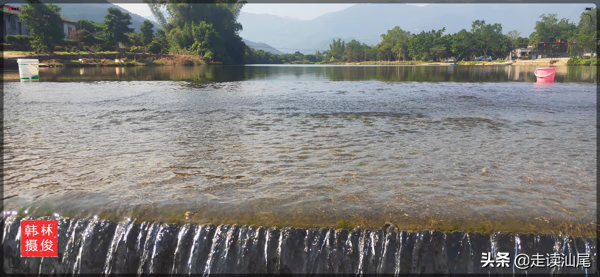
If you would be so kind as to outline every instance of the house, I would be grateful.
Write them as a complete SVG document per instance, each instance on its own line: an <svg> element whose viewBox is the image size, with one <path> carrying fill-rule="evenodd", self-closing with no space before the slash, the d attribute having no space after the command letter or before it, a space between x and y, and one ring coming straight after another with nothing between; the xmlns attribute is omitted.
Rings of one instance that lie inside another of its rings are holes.
<svg viewBox="0 0 600 277"><path fill-rule="evenodd" d="M527 56L531 57L532 55L533 47L531 46L526 47L528 48L522 48L516 49L512 51L511 56L512 58L516 58L521 59Z"/></svg>
<svg viewBox="0 0 600 277"><path fill-rule="evenodd" d="M2 42L6 42L6 35L31 35L29 30L26 28L25 23L18 18L21 14L21 8L16 6L4 4L0 6L2 11L3 17L3 38ZM69 39L71 31L76 30L77 22L64 18L62 18L62 27L65 39Z"/></svg>
<svg viewBox="0 0 600 277"><path fill-rule="evenodd" d="M73 21L63 18L62 17L63 31L65 35L64 39L70 39L71 33L71 31L76 30L77 23Z"/></svg>
<svg viewBox="0 0 600 277"><path fill-rule="evenodd" d="M2 42L6 42L6 35L30 35L29 31L26 27L24 22L19 19L20 13L20 7L9 5L4 4L0 6L2 11L3 29L2 38Z"/></svg>
<svg viewBox="0 0 600 277"><path fill-rule="evenodd" d="M560 39L556 42L538 42L536 54L538 58L552 58L569 57L568 45L567 41L561 41Z"/></svg>

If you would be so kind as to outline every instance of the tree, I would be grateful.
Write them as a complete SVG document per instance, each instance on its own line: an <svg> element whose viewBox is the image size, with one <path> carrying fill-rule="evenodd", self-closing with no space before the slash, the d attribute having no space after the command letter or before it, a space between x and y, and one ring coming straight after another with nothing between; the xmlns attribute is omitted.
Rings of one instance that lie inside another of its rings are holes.
<svg viewBox="0 0 600 277"><path fill-rule="evenodd" d="M294 60L297 61L304 61L305 58L303 53L302 53L298 51L296 51L293 56Z"/></svg>
<svg viewBox="0 0 600 277"><path fill-rule="evenodd" d="M304 55L304 59L307 61L311 62L315 63L313 62L317 62L316 56L312 54L306 54L308 55Z"/></svg>
<svg viewBox="0 0 600 277"><path fill-rule="evenodd" d="M361 61L365 59L364 56L364 48L361 44L361 43L355 40L353 40L346 44L346 59L349 61Z"/></svg>
<svg viewBox="0 0 600 277"><path fill-rule="evenodd" d="M461 60L470 59L475 56L477 49L476 44L474 40L475 38L473 34L464 29L461 30L453 36L451 46L451 50L454 55L456 55L456 58Z"/></svg>
<svg viewBox="0 0 600 277"><path fill-rule="evenodd" d="M578 48L587 52L595 52L597 46L596 42L598 37L599 32L597 26L598 9L594 8L589 11L587 11L581 14L579 23L578 24L578 29L573 36L577 43Z"/></svg>
<svg viewBox="0 0 600 277"><path fill-rule="evenodd" d="M108 44L114 45L120 42L127 43L129 40L127 33L133 32L133 30L127 26L131 25L131 16L127 13L122 13L119 9L114 7L110 7L107 11L109 12L105 15L104 30L104 35L106 40Z"/></svg>
<svg viewBox="0 0 600 277"><path fill-rule="evenodd" d="M161 46L158 42L154 41L147 45L148 49L148 51L154 54L158 54L162 51Z"/></svg>
<svg viewBox="0 0 600 277"><path fill-rule="evenodd" d="M392 60L394 56L394 52L393 50L394 46L393 41L385 39L385 34L382 34L383 39L376 47L381 57L388 61Z"/></svg>
<svg viewBox="0 0 600 277"><path fill-rule="evenodd" d="M518 38L520 38L521 33L515 30L508 32L507 35L506 35L513 45L515 45Z"/></svg>
<svg viewBox="0 0 600 277"><path fill-rule="evenodd" d="M247 55L247 47L238 34L242 29L242 25L236 21L243 5L235 0L223 0L208 4L194 4L195 0L174 0L170 1L156 0L147 0L152 11L157 20L169 38L172 48L177 51L191 51L197 53L210 53L213 59L225 63L242 63Z"/></svg>
<svg viewBox="0 0 600 277"><path fill-rule="evenodd" d="M127 38L128 36L127 42L127 46L138 46L142 45L142 34L138 32L129 32L131 33L126 33Z"/></svg>
<svg viewBox="0 0 600 277"><path fill-rule="evenodd" d="M91 33L94 34L103 30L104 29L104 25L103 23L95 22L88 20L78 20L77 22L76 29L79 30L86 30Z"/></svg>
<svg viewBox="0 0 600 277"><path fill-rule="evenodd" d="M519 37L514 41L513 46L517 48L527 48L529 43L529 39L524 37Z"/></svg>
<svg viewBox="0 0 600 277"><path fill-rule="evenodd" d="M441 58L446 54L442 54L450 48L451 41L449 41L450 37L441 35L445 32L445 27L440 30L432 30L428 32L422 31L422 32L411 37L408 44L409 55L414 58L422 60L429 60L437 58L435 55L440 55ZM432 52L431 49L435 47L439 47ZM444 47L443 51L440 47Z"/></svg>
<svg viewBox="0 0 600 277"><path fill-rule="evenodd" d="M494 57L502 58L503 57L507 57L511 51L514 47L513 44L508 36L502 35L498 40L494 46L495 47L490 48L490 50L489 54Z"/></svg>
<svg viewBox="0 0 600 277"><path fill-rule="evenodd" d="M433 61L436 61L441 58L444 58L446 54L446 47L440 46L435 46L430 49L430 51L431 57Z"/></svg>
<svg viewBox="0 0 600 277"><path fill-rule="evenodd" d="M315 55L316 61L317 62L322 62L324 58L324 54L319 51L316 51Z"/></svg>
<svg viewBox="0 0 600 277"><path fill-rule="evenodd" d="M493 49L500 47L499 45L503 37L502 32L502 28L500 24L486 24L484 20L477 20L473 22L471 31L474 35L476 44L478 48L484 55L486 58L488 55L488 50L493 50L490 52L498 51L498 49Z"/></svg>
<svg viewBox="0 0 600 277"><path fill-rule="evenodd" d="M160 46L160 52L163 53L168 52L169 44L166 33L161 29L160 29L158 30L157 31L153 41L157 42Z"/></svg>
<svg viewBox="0 0 600 277"><path fill-rule="evenodd" d="M201 22L196 25L192 24L186 24L186 33L183 35L188 35L188 31L191 36L189 37L183 37L184 40L183 43L187 43L187 39L188 40L193 43L190 49L192 51L203 57L205 60L212 61L214 57L214 54L218 54L220 58L220 53L216 51L217 45L221 38L212 25L205 22Z"/></svg>
<svg viewBox="0 0 600 277"><path fill-rule="evenodd" d="M533 39L535 43L540 42L554 42L560 39L566 40L573 36L577 27L574 23L569 22L568 20L564 18L559 21L556 14L550 14L548 15L542 14L539 21L536 22L535 31L533 34Z"/></svg>
<svg viewBox="0 0 600 277"><path fill-rule="evenodd" d="M91 34L88 30L82 29L71 30L70 36L71 38L81 44L82 43L90 45L94 43L95 39L92 33Z"/></svg>
<svg viewBox="0 0 600 277"><path fill-rule="evenodd" d="M28 4L23 6L20 17L19 17L25 24L33 38L31 46L39 52L53 52L56 44L60 42L65 37L62 28L62 20L60 14L60 7L52 4L44 4L37 0L27 0Z"/></svg>
<svg viewBox="0 0 600 277"><path fill-rule="evenodd" d="M404 31L398 25L394 29L388 30L386 34L381 35L382 40L376 47L388 61L391 60L400 60L398 59L406 60L408 59L409 49L409 41L411 37L410 32Z"/></svg>
<svg viewBox="0 0 600 277"><path fill-rule="evenodd" d="M153 41L154 37L154 33L153 30L154 26L149 20L145 20L142 24L140 28L142 45L146 46Z"/></svg>
<svg viewBox="0 0 600 277"><path fill-rule="evenodd" d="M338 41L333 40L329 47L328 57L327 57L329 61L337 61L341 60L344 56L346 48L345 42L340 39L336 40Z"/></svg>

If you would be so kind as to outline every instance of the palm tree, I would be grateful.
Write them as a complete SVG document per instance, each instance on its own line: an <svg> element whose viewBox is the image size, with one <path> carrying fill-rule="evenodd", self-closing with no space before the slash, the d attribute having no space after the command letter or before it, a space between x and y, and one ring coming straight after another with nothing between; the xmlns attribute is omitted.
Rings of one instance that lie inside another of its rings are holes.
<svg viewBox="0 0 600 277"><path fill-rule="evenodd" d="M333 60L339 60L343 55L345 51L346 45L345 47L345 42L340 39L336 40L333 40L331 44L329 44L329 54Z"/></svg>

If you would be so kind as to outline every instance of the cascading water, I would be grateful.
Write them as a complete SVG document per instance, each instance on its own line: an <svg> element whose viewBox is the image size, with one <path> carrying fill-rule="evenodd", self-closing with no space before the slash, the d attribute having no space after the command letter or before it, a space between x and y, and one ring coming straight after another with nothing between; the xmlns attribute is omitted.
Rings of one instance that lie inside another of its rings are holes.
<svg viewBox="0 0 600 277"><path fill-rule="evenodd" d="M285 228L281 230L250 226L204 225L186 224L181 226L170 224L139 222L129 220L118 223L94 219L58 218L58 258L20 258L20 217L10 216L1 219L4 273L47 274L71 274L102 273L106 275L127 273L134 274L193 274L202 275L226 273L264 273L269 274L302 273L384 274L431 273L446 274L451 273L522 274L550 273L554 274L571 273L596 275L597 247L596 238L574 238L568 235L542 235L497 233L490 235L475 233L408 232L396 230L392 225L376 230L363 230L305 229ZM519 253L531 256L538 253L545 256L553 254L574 255L585 252L590 258L590 267L535 267L524 270L516 268L512 261ZM482 268L482 254L490 252L493 258L502 252L511 254L509 267L493 267Z"/></svg>

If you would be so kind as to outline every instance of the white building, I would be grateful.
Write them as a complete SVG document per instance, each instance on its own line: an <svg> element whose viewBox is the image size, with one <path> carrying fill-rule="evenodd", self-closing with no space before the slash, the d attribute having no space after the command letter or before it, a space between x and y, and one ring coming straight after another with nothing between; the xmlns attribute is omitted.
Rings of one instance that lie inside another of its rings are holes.
<svg viewBox="0 0 600 277"><path fill-rule="evenodd" d="M25 23L18 18L21 14L21 8L16 6L4 4L0 5L3 15L3 41L7 41L5 39L7 35L31 35L29 30L26 28ZM62 27L65 39L70 39L70 33L72 30L76 30L77 23L71 20L62 17Z"/></svg>
<svg viewBox="0 0 600 277"><path fill-rule="evenodd" d="M521 58L527 56L532 57L533 47L531 46L526 47L528 48L522 48L516 49L511 52L511 57L514 58Z"/></svg>
<svg viewBox="0 0 600 277"><path fill-rule="evenodd" d="M15 6L9 5L1 5L2 13L3 26L2 41L5 42L6 35L30 35L29 31L26 27L24 22L19 19L20 14L20 8Z"/></svg>
<svg viewBox="0 0 600 277"><path fill-rule="evenodd" d="M63 27L63 31L65 35L64 39L70 39L71 31L76 30L77 23L73 21L63 18L62 19Z"/></svg>

